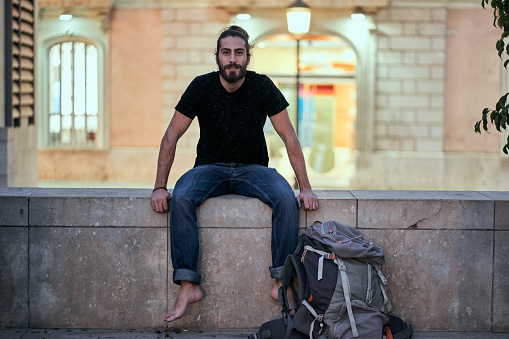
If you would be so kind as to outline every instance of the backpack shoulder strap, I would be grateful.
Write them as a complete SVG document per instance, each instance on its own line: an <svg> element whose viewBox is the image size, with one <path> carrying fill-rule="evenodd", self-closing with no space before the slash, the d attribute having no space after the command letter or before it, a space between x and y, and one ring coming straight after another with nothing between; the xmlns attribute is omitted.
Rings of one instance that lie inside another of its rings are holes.
<svg viewBox="0 0 509 339"><path fill-rule="evenodd" d="M346 305L352 332L353 337L357 337L359 336L355 320L352 309L351 300L350 295L351 297L350 286L348 276L346 271L346 267L344 261L340 258L336 258L335 261L338 266L342 282L344 297Z"/></svg>
<svg viewBox="0 0 509 339"><path fill-rule="evenodd" d="M292 332L293 326L293 316L289 314L293 308L297 308L300 304L300 300L304 293L307 280L305 269L298 255L294 254L289 254L286 259L283 268L282 285L278 292L279 301L282 307L282 314L287 326L285 337L285 339L289 338ZM287 292L290 287L294 295L295 303L294 307L290 308ZM299 284L299 294L295 290L292 284L292 278L297 277Z"/></svg>

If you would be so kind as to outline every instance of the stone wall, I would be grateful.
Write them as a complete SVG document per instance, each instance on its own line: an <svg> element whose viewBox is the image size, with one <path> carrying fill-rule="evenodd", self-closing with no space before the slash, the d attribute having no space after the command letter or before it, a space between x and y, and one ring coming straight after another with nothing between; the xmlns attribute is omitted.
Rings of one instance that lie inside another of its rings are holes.
<svg viewBox="0 0 509 339"><path fill-rule="evenodd" d="M376 111L376 127L375 132L376 150L419 151L443 151L444 87L446 47L446 22L447 12L446 8L392 7L377 14L378 58L377 62Z"/></svg>
<svg viewBox="0 0 509 339"><path fill-rule="evenodd" d="M179 288L171 282L168 215L154 213L149 206L150 189L68 189L0 188L0 327L66 328L156 328L166 326L162 319L173 302ZM509 331L509 283L506 278L509 273L509 192L413 191L318 191L320 210L307 213L301 210L301 229L317 220L334 220L357 227L386 251L385 273L389 278L388 291L396 314L413 323L417 330L468 331ZM269 279L271 217L269 208L255 199L229 195L207 200L198 211L201 243L200 271L203 275L204 300L189 307L185 316L171 325L176 327L198 329L255 328L268 319L279 317L279 305L268 296L273 283Z"/></svg>

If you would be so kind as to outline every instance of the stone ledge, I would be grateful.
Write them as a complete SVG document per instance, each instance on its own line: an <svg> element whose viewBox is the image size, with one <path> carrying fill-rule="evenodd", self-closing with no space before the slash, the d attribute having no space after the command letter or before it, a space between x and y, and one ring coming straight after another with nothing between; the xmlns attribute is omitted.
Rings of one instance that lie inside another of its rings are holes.
<svg viewBox="0 0 509 339"><path fill-rule="evenodd" d="M29 225L38 227L47 226L74 226L113 227L117 226L126 227L167 227L167 214L159 214L152 211L150 203L150 190L142 189L63 189L39 189L29 196L30 212Z"/></svg>
<svg viewBox="0 0 509 339"><path fill-rule="evenodd" d="M358 200L358 228L408 229L494 229L494 200L478 192L417 191L350 191Z"/></svg>
<svg viewBox="0 0 509 339"><path fill-rule="evenodd" d="M0 327L83 328L154 328L166 326L162 319L179 288L171 282L168 216L150 211L150 189L72 189L0 188ZM361 228L365 235L379 244L386 252L385 272L389 277L389 293L397 314L409 321L420 331L508 331L509 284L506 278L509 272L508 217L509 192L374 191L317 191L321 209L310 212L301 211L301 229L317 220L334 220ZM269 277L271 217L269 208L256 199L229 195L207 200L198 210L201 245L200 271L203 275L204 300L189 307L185 317L171 324L177 327L195 329L251 328L279 315L279 304L268 297L272 284Z"/></svg>

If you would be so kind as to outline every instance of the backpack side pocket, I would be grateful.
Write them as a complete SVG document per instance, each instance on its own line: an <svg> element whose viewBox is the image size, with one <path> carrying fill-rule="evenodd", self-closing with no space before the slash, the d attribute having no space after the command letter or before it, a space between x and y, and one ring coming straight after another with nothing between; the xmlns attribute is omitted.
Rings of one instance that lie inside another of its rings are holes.
<svg viewBox="0 0 509 339"><path fill-rule="evenodd" d="M357 327L357 335L353 335L347 310L346 303L342 305L336 317L329 326L330 338L340 339L344 339L356 337L363 338L382 338L383 330L384 326L388 323L389 319L388 317L375 307L371 307L358 300L352 300L351 305Z"/></svg>

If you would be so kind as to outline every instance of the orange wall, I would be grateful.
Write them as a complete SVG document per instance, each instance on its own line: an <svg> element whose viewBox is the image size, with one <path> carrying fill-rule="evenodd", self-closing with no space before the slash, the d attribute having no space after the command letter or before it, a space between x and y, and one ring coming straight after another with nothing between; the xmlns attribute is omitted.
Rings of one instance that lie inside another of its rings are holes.
<svg viewBox="0 0 509 339"><path fill-rule="evenodd" d="M474 133L474 124L482 117L482 110L486 107L493 108L502 94L501 81L507 81L507 74L502 72L502 63L495 48L495 44L501 33L501 30L493 27L493 14L492 10L474 9L452 9L448 10L447 27L450 33L447 38L446 74L445 116L444 127L444 151L465 151L500 152L500 133L495 129L494 125L489 127L491 134L484 133L481 135Z"/></svg>
<svg viewBox="0 0 509 339"><path fill-rule="evenodd" d="M336 101L336 119L334 128L335 130L334 147L345 147L355 150L355 126L356 116L352 116L350 113L350 108L356 104L351 95L352 91L356 90L356 84L338 84L334 85Z"/></svg>
<svg viewBox="0 0 509 339"><path fill-rule="evenodd" d="M110 70L110 146L159 146L161 138L162 114L162 48L163 44L162 13L160 9L126 9L113 11L110 30Z"/></svg>

